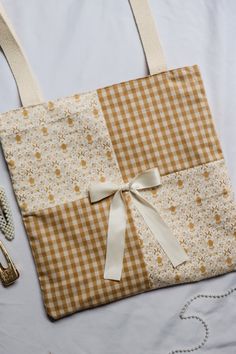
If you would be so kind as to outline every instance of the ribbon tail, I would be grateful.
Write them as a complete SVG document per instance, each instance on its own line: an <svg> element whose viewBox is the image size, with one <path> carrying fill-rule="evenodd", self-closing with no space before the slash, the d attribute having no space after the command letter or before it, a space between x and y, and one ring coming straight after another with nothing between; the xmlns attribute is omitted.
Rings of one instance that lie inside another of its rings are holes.
<svg viewBox="0 0 236 354"><path fill-rule="evenodd" d="M123 267L123 261L125 245L126 223L126 208L120 191L117 191L114 196L112 200L110 209L108 229L107 244L106 258L104 275L104 279L120 281Z"/></svg>
<svg viewBox="0 0 236 354"><path fill-rule="evenodd" d="M173 267L176 267L184 262L188 260L188 256L180 244L167 225L161 217L158 211L145 199L136 191L132 191L131 195L135 206L143 218L145 222L153 234L172 263Z"/></svg>

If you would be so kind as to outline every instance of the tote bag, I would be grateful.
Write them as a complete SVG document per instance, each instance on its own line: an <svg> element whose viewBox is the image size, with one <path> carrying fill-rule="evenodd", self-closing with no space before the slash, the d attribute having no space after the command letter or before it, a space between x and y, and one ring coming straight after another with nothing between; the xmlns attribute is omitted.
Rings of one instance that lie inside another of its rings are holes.
<svg viewBox="0 0 236 354"><path fill-rule="evenodd" d="M197 281L235 270L236 246L235 207L232 190L221 148L207 100L198 66L185 67L167 70L165 61L150 9L146 0L130 0L150 72L150 76L48 102L44 101L14 32L2 8L0 22L0 43L17 82L23 107L4 113L0 115L0 138L16 195L33 254L47 314L54 320L77 311L90 308L146 291L176 284Z"/></svg>

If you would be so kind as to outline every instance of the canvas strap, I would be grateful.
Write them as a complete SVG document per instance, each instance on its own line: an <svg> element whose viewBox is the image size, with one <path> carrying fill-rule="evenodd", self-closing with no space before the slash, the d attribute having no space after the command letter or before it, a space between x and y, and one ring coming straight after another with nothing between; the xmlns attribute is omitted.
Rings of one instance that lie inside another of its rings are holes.
<svg viewBox="0 0 236 354"><path fill-rule="evenodd" d="M37 104L43 102L43 98L36 81L34 77L29 64L20 44L17 37L5 12L1 4L0 5L0 45L3 51L8 62L16 82L23 107L24 106Z"/></svg>
<svg viewBox="0 0 236 354"><path fill-rule="evenodd" d="M148 0L129 0L134 16L139 33L140 37L143 47L150 75L154 75L167 70L166 65L164 54L162 49L157 31L153 17L149 5Z"/></svg>
<svg viewBox="0 0 236 354"><path fill-rule="evenodd" d="M21 100L23 106L34 105L43 102L43 97L32 72L30 66L21 46L1 3L0 6L0 45L5 55L15 79ZM154 22L148 2L148 0L129 0L135 19L142 43L148 66L151 75L166 71L166 66L164 57Z"/></svg>

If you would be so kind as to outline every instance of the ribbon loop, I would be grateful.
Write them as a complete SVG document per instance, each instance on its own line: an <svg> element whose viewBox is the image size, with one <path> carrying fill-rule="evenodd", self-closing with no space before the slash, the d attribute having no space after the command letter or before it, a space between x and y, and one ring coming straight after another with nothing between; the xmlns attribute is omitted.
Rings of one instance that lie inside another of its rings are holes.
<svg viewBox="0 0 236 354"><path fill-rule="evenodd" d="M107 244L106 259L105 264L104 279L115 280L120 281L122 273L125 244L125 238L127 218L126 207L123 198L123 192L129 191L133 202L136 208L155 237L168 257L174 268L188 260L187 255L182 247L160 215L156 208L140 195L139 191L155 187L161 185L161 177L157 168L153 168L145 171L134 178L131 182L118 186L110 182L97 184L90 187L89 192L91 202L94 203L113 195L114 195L111 203L110 210L108 227Z"/></svg>

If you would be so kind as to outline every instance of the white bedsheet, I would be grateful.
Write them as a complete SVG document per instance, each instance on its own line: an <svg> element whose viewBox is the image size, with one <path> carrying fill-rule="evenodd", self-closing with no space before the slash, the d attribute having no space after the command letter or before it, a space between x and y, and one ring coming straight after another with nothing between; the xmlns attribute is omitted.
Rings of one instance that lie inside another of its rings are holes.
<svg viewBox="0 0 236 354"><path fill-rule="evenodd" d="M204 336L203 326L197 320L182 321L178 316L181 308L188 299L199 293L221 293L236 286L236 274L232 273L215 279L150 292L95 309L82 312L53 323L45 315L34 265L26 236L12 190L5 162L1 153L0 160L0 184L5 186L13 208L16 227L16 239L12 242L4 242L20 270L21 277L15 285L7 289L0 287L0 354L162 354L166 354L177 348L190 348L199 344ZM146 75L146 68L143 53L127 0L20 0L2 0L18 34L47 100L93 89ZM166 55L169 69L194 64L199 64L203 77L209 101L220 137L235 191L236 187L236 50L235 42L236 32L236 0L150 0ZM192 304L190 311L202 317L208 324L210 333L207 344L196 353L227 354L236 354L236 292L223 299L200 299ZM17 107L19 103L14 81L2 54L0 60L0 112Z"/></svg>

